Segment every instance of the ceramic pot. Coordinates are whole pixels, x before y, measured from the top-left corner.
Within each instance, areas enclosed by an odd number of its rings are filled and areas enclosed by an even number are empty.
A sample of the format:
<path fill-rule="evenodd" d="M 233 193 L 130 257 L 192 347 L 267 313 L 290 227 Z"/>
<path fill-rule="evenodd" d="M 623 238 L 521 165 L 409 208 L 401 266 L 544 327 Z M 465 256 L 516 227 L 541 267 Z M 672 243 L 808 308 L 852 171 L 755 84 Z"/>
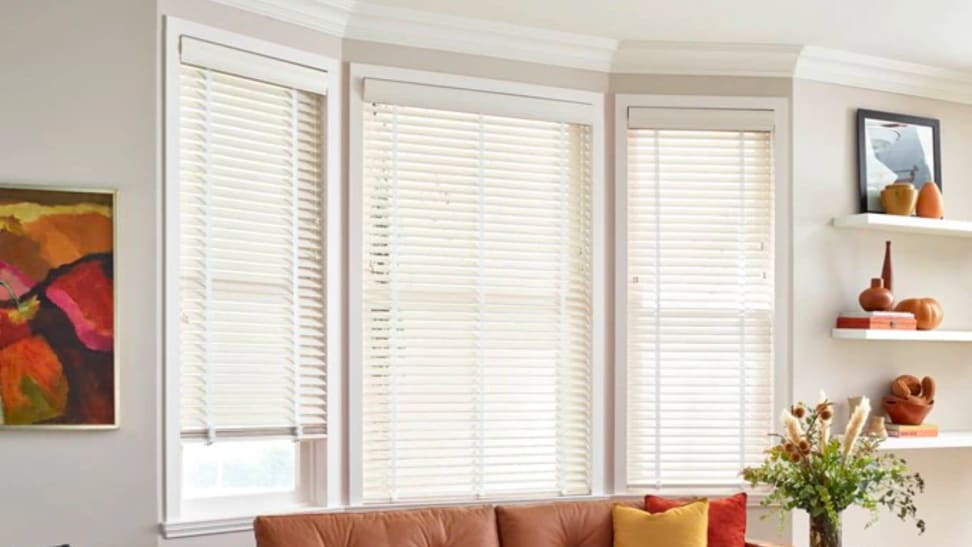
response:
<path fill-rule="evenodd" d="M 895 306 L 894 311 L 903 312 L 909 312 L 915 315 L 918 330 L 932 330 L 938 327 L 942 323 L 944 315 L 942 306 L 938 301 L 933 298 L 913 298 L 903 300 Z"/>
<path fill-rule="evenodd" d="M 944 216 L 944 207 L 942 194 L 937 184 L 933 182 L 927 182 L 921 189 L 918 196 L 916 211 L 917 216 L 927 218 L 942 219 Z"/>
<path fill-rule="evenodd" d="M 912 184 L 908 183 L 895 183 L 885 187 L 881 192 L 880 197 L 881 203 L 886 213 L 894 215 L 911 216 L 914 212 L 918 197 L 918 192 Z"/>
<path fill-rule="evenodd" d="M 894 301 L 892 293 L 884 287 L 884 283 L 882 278 L 872 278 L 870 287 L 859 294 L 859 303 L 863 310 L 868 311 L 888 311 L 892 309 Z"/>
<path fill-rule="evenodd" d="M 904 399 L 893 395 L 889 395 L 882 398 L 882 406 L 892 423 L 900 425 L 921 425 L 925 419 L 934 407 L 934 401 L 927 402 L 917 398 Z"/>

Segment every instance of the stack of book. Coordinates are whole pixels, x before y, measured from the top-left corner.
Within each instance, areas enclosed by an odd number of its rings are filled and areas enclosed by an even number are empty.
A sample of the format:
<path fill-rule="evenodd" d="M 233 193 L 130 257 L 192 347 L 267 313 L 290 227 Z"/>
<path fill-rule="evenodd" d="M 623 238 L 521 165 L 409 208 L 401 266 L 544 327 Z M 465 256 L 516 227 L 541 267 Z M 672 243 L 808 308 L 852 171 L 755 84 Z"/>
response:
<path fill-rule="evenodd" d="M 907 425 L 887 424 L 886 429 L 889 437 L 902 438 L 911 438 L 920 437 L 925 438 L 934 437 L 938 437 L 939 433 L 938 426 L 933 424 L 924 424 L 911 426 Z"/>
<path fill-rule="evenodd" d="M 837 319 L 837 328 L 852 329 L 916 330 L 917 324 L 914 314 L 907 312 L 842 312 Z"/>

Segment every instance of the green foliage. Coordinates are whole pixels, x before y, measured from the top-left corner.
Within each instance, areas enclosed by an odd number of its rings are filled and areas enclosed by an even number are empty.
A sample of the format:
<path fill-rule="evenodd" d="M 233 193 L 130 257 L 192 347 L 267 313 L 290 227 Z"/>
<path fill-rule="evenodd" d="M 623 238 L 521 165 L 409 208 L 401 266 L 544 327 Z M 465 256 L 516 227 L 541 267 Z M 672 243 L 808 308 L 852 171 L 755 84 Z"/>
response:
<path fill-rule="evenodd" d="M 877 449 L 882 441 L 861 437 L 846 450 L 841 440 L 829 438 L 829 426 L 826 422 L 821 426 L 821 413 L 830 417 L 830 403 L 824 402 L 812 409 L 801 404 L 794 408 L 800 417 L 800 439 L 777 435 L 781 442 L 767 451 L 767 458 L 760 466 L 743 469 L 742 477 L 753 486 L 764 485 L 769 487 L 769 493 L 762 501 L 762 506 L 779 506 L 781 519 L 789 510 L 800 509 L 806 511 L 812 519 L 825 518 L 836 526 L 840 525 L 840 514 L 853 504 L 871 512 L 868 527 L 876 522 L 883 507 L 905 520 L 913 519 L 921 534 L 925 531 L 925 522 L 918 518 L 914 498 L 924 490 L 924 482 L 920 475 L 909 473 L 906 462 L 892 454 L 878 454 Z"/>

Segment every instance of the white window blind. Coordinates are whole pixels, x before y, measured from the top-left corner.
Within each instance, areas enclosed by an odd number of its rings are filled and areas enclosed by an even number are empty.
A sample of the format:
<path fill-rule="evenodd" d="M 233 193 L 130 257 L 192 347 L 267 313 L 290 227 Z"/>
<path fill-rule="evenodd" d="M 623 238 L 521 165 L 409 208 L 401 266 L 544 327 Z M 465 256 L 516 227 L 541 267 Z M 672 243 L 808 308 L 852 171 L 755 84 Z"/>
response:
<path fill-rule="evenodd" d="M 485 498 L 507 496 L 554 496 L 587 494 L 591 487 L 591 147 L 589 125 L 517 118 L 371 102 L 364 109 L 362 337 L 362 499 L 366 503 Z"/>
<path fill-rule="evenodd" d="M 323 96 L 290 86 L 270 83 L 266 64 L 260 81 L 193 64 L 197 57 L 183 58 L 180 75 L 179 276 L 179 304 L 180 418 L 183 437 L 212 439 L 255 436 L 318 437 L 325 434 L 325 356 L 323 140 Z"/>
<path fill-rule="evenodd" d="M 627 485 L 629 489 L 699 487 L 738 484 L 741 467 L 760 461 L 773 420 L 774 225 L 772 117 L 763 112 L 691 112 L 680 121 L 669 110 L 631 109 L 627 139 L 627 413 Z M 739 129 L 729 129 L 726 120 L 734 122 Z"/>

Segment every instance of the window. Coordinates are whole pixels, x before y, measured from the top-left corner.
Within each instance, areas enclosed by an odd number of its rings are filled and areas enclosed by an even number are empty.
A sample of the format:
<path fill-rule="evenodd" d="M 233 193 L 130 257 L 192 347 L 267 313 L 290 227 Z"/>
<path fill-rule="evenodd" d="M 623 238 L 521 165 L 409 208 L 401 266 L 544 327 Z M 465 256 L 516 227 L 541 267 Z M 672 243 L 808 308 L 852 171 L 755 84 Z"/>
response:
<path fill-rule="evenodd" d="M 625 486 L 631 492 L 649 488 L 700 489 L 738 484 L 741 467 L 759 462 L 773 426 L 774 360 L 774 200 L 773 111 L 629 108 L 627 137 L 626 268 L 624 273 L 626 317 L 625 340 Z"/>
<path fill-rule="evenodd" d="M 177 102 L 178 138 L 178 177 L 169 177 L 167 246 L 170 360 L 178 369 L 179 503 L 183 517 L 188 515 L 245 514 L 308 502 L 303 482 L 318 442 L 327 435 L 325 257 L 325 116 L 327 73 L 322 70 L 181 35 L 176 80 Z"/>
<path fill-rule="evenodd" d="M 592 262 L 591 105 L 376 79 L 364 79 L 361 286 L 360 501 L 368 503 L 580 495 L 591 493 L 592 413 Z"/>

